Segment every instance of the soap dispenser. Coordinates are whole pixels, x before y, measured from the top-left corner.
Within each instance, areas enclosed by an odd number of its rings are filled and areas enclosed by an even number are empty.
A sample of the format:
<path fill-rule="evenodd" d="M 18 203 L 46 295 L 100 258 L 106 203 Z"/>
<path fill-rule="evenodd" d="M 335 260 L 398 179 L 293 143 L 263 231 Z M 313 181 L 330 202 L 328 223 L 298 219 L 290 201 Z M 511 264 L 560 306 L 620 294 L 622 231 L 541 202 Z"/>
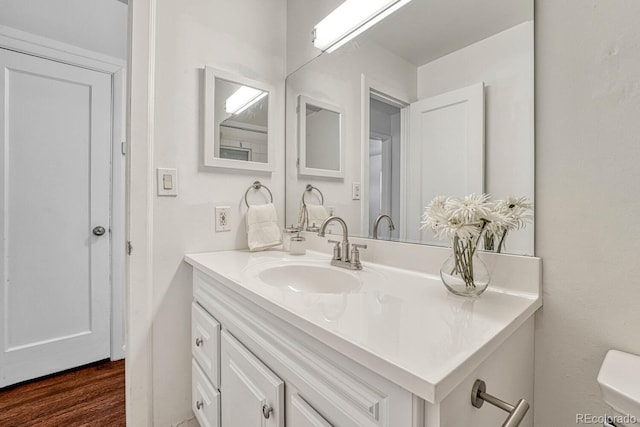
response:
<path fill-rule="evenodd" d="M 283 248 L 285 252 L 289 252 L 290 251 L 290 247 L 291 239 L 297 234 L 299 234 L 300 229 L 292 224 L 291 226 L 287 227 L 284 228 L 283 233 L 282 239 L 283 243 Z"/>
<path fill-rule="evenodd" d="M 306 252 L 306 239 L 298 232 L 296 235 L 290 238 L 290 249 L 289 251 L 291 255 L 304 255 Z"/>

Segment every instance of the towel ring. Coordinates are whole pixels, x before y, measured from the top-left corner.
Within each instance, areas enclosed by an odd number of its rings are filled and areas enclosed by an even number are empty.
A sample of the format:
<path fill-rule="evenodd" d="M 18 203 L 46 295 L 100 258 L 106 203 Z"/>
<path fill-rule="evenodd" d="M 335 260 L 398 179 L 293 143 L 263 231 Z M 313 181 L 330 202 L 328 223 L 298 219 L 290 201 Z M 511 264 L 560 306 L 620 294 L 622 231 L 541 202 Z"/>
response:
<path fill-rule="evenodd" d="M 273 203 L 273 197 L 272 193 L 268 187 L 264 185 L 259 181 L 255 181 L 246 191 L 244 195 L 244 200 L 247 207 L 251 206 L 249 205 L 247 197 L 250 190 L 256 190 L 265 189 L 268 193 L 270 197 L 270 202 Z"/>
<path fill-rule="evenodd" d="M 303 206 L 306 206 L 305 195 L 313 190 L 316 190 L 319 195 L 320 195 L 321 205 L 324 205 L 324 199 L 323 194 L 317 187 L 310 185 L 312 184 L 307 184 L 307 185 L 304 192 L 303 193 L 302 198 Z"/>

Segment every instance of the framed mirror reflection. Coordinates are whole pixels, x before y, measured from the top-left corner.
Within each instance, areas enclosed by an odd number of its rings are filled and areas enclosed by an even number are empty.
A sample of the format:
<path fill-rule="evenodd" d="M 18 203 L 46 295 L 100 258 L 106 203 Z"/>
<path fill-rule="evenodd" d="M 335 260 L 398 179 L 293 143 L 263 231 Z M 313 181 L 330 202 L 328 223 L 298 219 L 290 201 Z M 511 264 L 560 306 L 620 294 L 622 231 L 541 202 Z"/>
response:
<path fill-rule="evenodd" d="M 331 53 L 318 51 L 316 57 L 289 75 L 286 84 L 286 149 L 287 179 L 286 222 L 293 225 L 299 217 L 299 195 L 309 183 L 323 191 L 326 209 L 345 219 L 352 235 L 373 238 L 375 227 L 376 238 L 435 245 L 446 245 L 420 226 L 425 206 L 437 195 L 463 197 L 472 193 L 489 193 L 494 200 L 515 196 L 534 201 L 534 105 L 533 2 L 529 0 L 492 0 L 484 2 L 465 0 L 453 4 L 444 0 L 412 0 Z M 344 153 L 344 180 L 337 181 L 319 176 L 299 176 L 297 147 L 300 142 L 296 109 L 300 94 L 320 100 L 343 111 Z M 534 226 L 529 226 L 509 233 L 503 252 L 533 255 Z M 386 216 L 392 221 L 393 230 L 388 226 Z M 385 224 L 376 226 L 382 215 Z"/>
<path fill-rule="evenodd" d="M 204 149 L 204 165 L 213 167 L 265 171 L 272 171 L 271 160 L 273 156 L 269 130 L 270 118 L 273 112 L 272 99 L 273 89 L 266 84 L 206 66 L 205 70 Z"/>
<path fill-rule="evenodd" d="M 339 107 L 300 95 L 298 106 L 298 122 L 299 175 L 339 178 L 344 177 L 344 144 L 342 120 L 344 115 Z"/>

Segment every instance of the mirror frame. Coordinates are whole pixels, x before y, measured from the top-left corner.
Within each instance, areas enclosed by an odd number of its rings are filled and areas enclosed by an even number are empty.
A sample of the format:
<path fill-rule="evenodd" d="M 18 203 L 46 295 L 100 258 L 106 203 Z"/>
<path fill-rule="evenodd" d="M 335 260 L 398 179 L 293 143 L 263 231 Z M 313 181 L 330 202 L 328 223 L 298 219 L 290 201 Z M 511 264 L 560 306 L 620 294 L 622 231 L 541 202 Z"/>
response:
<path fill-rule="evenodd" d="M 203 152 L 204 156 L 203 163 L 206 167 L 247 170 L 272 173 L 274 168 L 275 144 L 273 133 L 269 130 L 274 128 L 275 99 L 273 86 L 237 74 L 231 73 L 209 66 L 205 66 L 204 73 L 204 127 L 203 138 L 204 148 Z M 220 128 L 215 119 L 215 84 L 216 78 L 251 87 L 268 92 L 267 146 L 267 163 L 222 158 L 218 157 L 219 153 L 218 141 L 220 133 Z"/>
<path fill-rule="evenodd" d="M 298 174 L 302 176 L 315 176 L 331 178 L 339 178 L 343 179 L 345 174 L 345 154 L 346 150 L 345 146 L 344 109 L 321 101 L 318 101 L 307 96 L 300 94 L 298 97 L 298 145 Z M 306 113 L 307 105 L 315 106 L 338 114 L 339 118 L 339 170 L 334 170 L 314 168 L 307 167 L 306 162 Z"/>

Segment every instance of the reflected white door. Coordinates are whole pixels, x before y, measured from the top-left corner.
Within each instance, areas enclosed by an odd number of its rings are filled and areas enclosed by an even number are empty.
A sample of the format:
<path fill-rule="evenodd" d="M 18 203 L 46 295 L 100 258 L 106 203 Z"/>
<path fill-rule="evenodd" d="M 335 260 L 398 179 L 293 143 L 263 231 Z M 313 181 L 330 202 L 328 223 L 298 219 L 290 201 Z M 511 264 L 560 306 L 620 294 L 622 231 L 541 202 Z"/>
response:
<path fill-rule="evenodd" d="M 384 138 L 371 138 L 369 148 L 369 191 L 368 195 L 369 201 L 369 237 L 373 237 L 373 226 L 376 218 L 381 214 L 387 214 L 393 217 L 395 213 L 392 208 L 392 193 L 399 190 L 399 182 L 393 182 L 392 169 L 392 146 L 391 137 L 387 136 Z M 378 229 L 378 238 L 385 239 L 389 239 L 391 234 L 386 222 Z"/>
<path fill-rule="evenodd" d="M 410 129 L 407 179 L 407 235 L 409 239 L 431 244 L 441 244 L 429 230 L 419 231 L 421 217 L 424 207 L 436 196 L 440 195 L 462 197 L 472 193 L 482 193 L 484 189 L 484 87 L 483 82 L 415 102 L 410 107 Z"/>
<path fill-rule="evenodd" d="M 0 188 L 0 232 L 3 244 L 0 248 L 0 320 L 0 341 L 2 348 L 0 363 L 0 387 L 106 358 L 110 356 L 110 297 L 109 260 L 110 244 L 109 229 L 111 108 L 111 79 L 110 75 L 23 54 L 0 49 L 0 167 L 3 184 Z M 96 227 L 104 227 L 106 233 L 101 233 Z"/>

